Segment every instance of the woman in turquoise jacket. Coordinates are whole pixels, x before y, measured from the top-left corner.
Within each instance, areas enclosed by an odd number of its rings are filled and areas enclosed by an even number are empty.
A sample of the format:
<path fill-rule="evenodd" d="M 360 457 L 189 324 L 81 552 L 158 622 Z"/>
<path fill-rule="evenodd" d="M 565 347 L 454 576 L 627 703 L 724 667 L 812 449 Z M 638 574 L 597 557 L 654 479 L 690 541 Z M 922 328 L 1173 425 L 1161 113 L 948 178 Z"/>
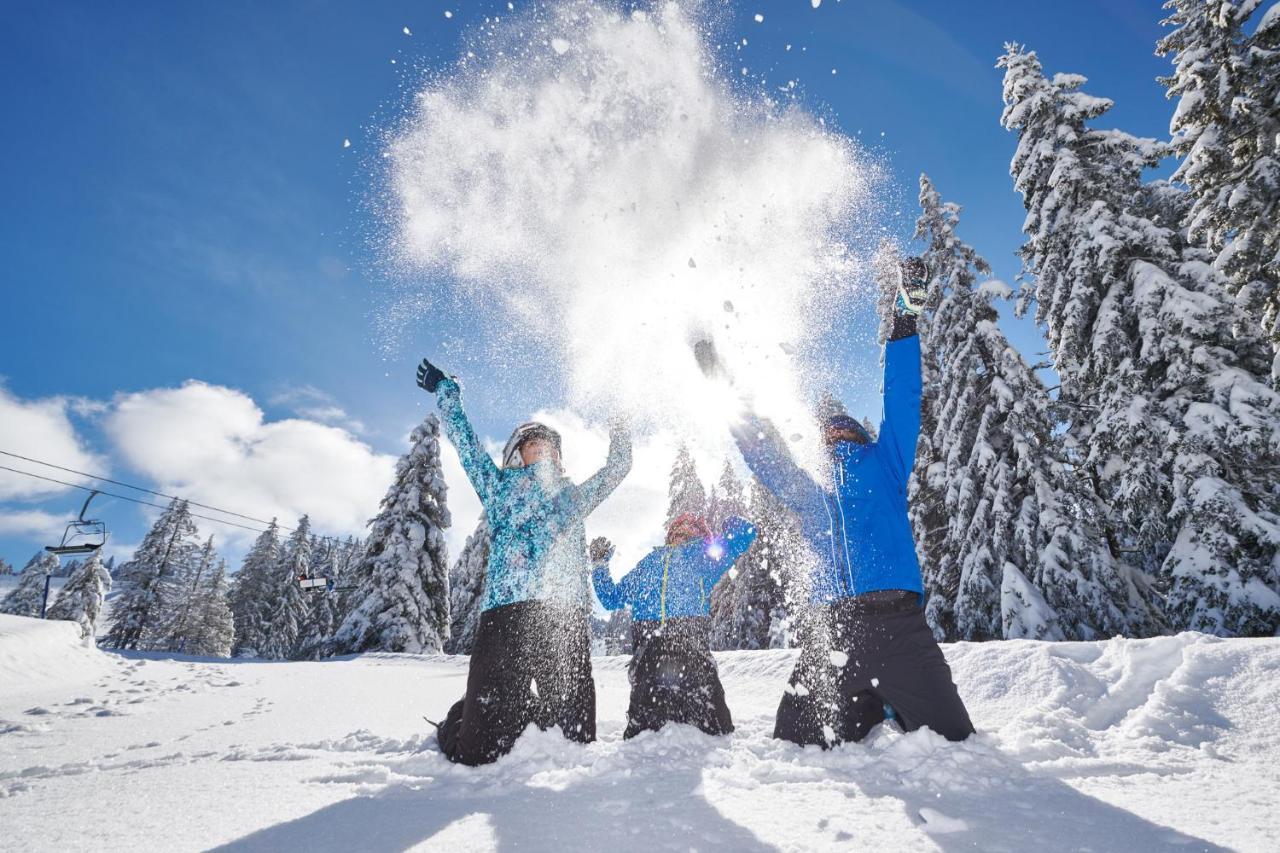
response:
<path fill-rule="evenodd" d="M 517 428 L 504 449 L 501 468 L 484 450 L 463 410 L 459 384 L 425 360 L 417 373 L 420 387 L 437 395 L 445 429 L 484 508 L 491 539 L 481 612 L 471 658 L 465 697 L 452 707 L 437 734 L 442 751 L 450 760 L 472 765 L 490 762 L 505 754 L 530 722 L 544 729 L 558 726 L 565 737 L 584 743 L 595 740 L 595 691 L 589 656 L 590 568 L 583 520 L 619 485 L 631 466 L 630 434 L 620 426 L 613 427 L 606 465 L 580 485 L 569 481 L 560 464 L 560 436 L 544 424 L 528 423 Z"/>
<path fill-rule="evenodd" d="M 757 531 L 746 519 L 729 517 L 720 536 L 712 536 L 704 520 L 692 514 L 681 514 L 669 524 L 666 544 L 654 549 L 616 584 L 608 571 L 609 547 L 604 539 L 593 542 L 593 586 L 602 605 L 610 611 L 630 606 L 633 620 L 633 656 L 628 671 L 632 689 L 624 739 L 643 731 L 659 729 L 668 722 L 687 723 L 713 735 L 733 732 L 733 723 L 709 648 L 711 589 L 753 542 Z"/>

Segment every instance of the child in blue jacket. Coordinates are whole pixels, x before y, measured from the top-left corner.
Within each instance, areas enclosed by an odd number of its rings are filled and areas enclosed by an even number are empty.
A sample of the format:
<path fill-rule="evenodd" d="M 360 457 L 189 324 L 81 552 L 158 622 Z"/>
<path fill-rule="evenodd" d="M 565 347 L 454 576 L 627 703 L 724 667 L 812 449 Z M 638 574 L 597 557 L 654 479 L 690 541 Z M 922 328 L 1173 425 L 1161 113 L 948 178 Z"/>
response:
<path fill-rule="evenodd" d="M 688 512 L 675 518 L 669 526 L 665 545 L 656 548 L 615 584 L 606 565 L 611 552 L 606 539 L 593 542 L 593 585 L 601 604 L 610 611 L 629 606 L 632 610 L 634 651 L 628 670 L 631 692 L 625 739 L 647 730 L 657 730 L 669 722 L 687 723 L 713 735 L 733 732 L 733 724 L 709 645 L 711 591 L 719 579 L 750 546 L 757 532 L 747 520 L 730 516 L 721 536 L 712 536 L 704 520 Z"/>

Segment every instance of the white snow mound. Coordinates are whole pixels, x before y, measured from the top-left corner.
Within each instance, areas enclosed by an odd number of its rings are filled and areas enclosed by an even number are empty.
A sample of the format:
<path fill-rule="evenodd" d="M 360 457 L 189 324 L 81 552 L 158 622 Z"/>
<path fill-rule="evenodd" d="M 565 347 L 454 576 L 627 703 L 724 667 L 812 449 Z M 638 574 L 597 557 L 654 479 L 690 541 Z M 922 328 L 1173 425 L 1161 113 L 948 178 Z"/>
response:
<path fill-rule="evenodd" d="M 588 746 L 570 744 L 554 732 L 527 731 L 507 758 L 481 769 L 452 766 L 436 752 L 434 731 L 422 718 L 440 719 L 465 688 L 466 657 L 374 655 L 316 663 L 268 663 L 100 653 L 75 644 L 73 628 L 10 618 L 0 622 L 0 811 L 5 850 L 99 849 L 362 850 L 724 850 L 743 851 L 885 849 L 1073 850 L 1280 850 L 1280 709 L 1280 639 L 1222 640 L 1196 634 L 1090 643 L 1013 641 L 943 647 L 979 732 L 966 743 L 952 744 L 927 730 L 909 734 L 881 725 L 864 741 L 825 752 L 773 740 L 773 716 L 795 658 L 793 650 L 717 654 L 736 732 L 716 739 L 681 725 L 622 741 L 628 690 L 625 657 L 596 658 L 599 740 Z"/>

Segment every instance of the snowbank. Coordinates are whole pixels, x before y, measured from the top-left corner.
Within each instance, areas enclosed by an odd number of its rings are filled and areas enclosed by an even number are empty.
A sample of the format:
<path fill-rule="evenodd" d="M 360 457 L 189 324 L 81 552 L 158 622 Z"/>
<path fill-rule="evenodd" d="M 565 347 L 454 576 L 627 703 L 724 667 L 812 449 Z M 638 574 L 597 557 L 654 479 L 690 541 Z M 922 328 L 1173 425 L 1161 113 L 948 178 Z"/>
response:
<path fill-rule="evenodd" d="M 577 850 L 712 850 L 917 849 L 1050 850 L 1280 849 L 1280 712 L 1273 701 L 1280 687 L 1280 639 L 1226 640 L 1187 634 L 1148 640 L 1087 643 L 999 642 L 945 647 L 980 733 L 965 744 L 950 744 L 927 730 L 907 735 L 882 725 L 865 741 L 827 752 L 780 743 L 770 737 L 774 710 L 795 655 L 788 650 L 717 654 L 737 732 L 715 739 L 681 726 L 621 741 L 628 690 L 624 657 L 595 658 L 600 738 L 591 746 L 570 745 L 554 733 L 529 732 L 502 762 L 478 770 L 454 766 L 440 758 L 424 716 L 437 720 L 464 689 L 467 660 L 448 656 L 372 655 L 319 663 L 215 662 L 95 653 L 108 670 L 91 688 L 68 683 L 38 719 L 26 714 L 31 705 L 0 690 L 0 719 L 41 723 L 0 735 L 0 819 L 7 849 L 200 849 L 226 844 L 230 850 Z M 0 659 L 13 660 L 26 640 L 11 631 L 0 634 Z M 53 640 L 43 637 L 35 651 L 47 655 Z"/>
<path fill-rule="evenodd" d="M 105 656 L 95 648 L 86 646 L 81 640 L 79 624 L 70 621 L 44 620 L 0 614 L 0 681 L 4 701 L 19 697 L 34 695 L 46 690 L 56 691 L 75 684 L 87 682 L 107 671 L 109 664 Z"/>

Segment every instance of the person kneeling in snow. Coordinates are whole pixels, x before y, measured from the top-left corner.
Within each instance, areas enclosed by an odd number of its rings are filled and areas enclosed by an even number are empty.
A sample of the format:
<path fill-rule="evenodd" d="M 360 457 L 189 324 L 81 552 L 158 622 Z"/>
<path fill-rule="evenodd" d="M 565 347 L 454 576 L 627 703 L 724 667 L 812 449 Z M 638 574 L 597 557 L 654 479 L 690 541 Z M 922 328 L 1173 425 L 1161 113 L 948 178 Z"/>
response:
<path fill-rule="evenodd" d="M 630 434 L 618 424 L 613 427 L 607 461 L 601 470 L 578 486 L 562 473 L 560 437 L 553 429 L 535 422 L 518 426 L 505 446 L 500 469 L 481 445 L 463 410 L 458 383 L 424 359 L 418 371 L 418 385 L 437 395 L 446 431 L 485 510 L 490 536 L 490 549 L 480 618 L 472 652 L 465 696 L 450 709 L 437 734 L 441 750 L 451 761 L 475 766 L 493 761 L 508 752 L 519 735 L 532 723 L 543 729 L 558 726 L 565 737 L 583 743 L 595 740 L 595 691 L 590 662 L 588 559 L 583 520 L 616 488 L 631 468 Z"/>
<path fill-rule="evenodd" d="M 720 537 L 712 536 L 703 518 L 685 512 L 669 524 L 665 545 L 654 549 L 615 585 L 607 565 L 613 549 L 603 537 L 592 542 L 593 584 L 601 604 L 610 611 L 630 606 L 632 612 L 634 653 L 628 668 L 631 691 L 625 739 L 647 730 L 657 730 L 669 722 L 690 724 L 713 736 L 733 732 L 733 723 L 710 649 L 710 607 L 712 587 L 752 543 L 757 532 L 747 520 L 730 516 Z"/>
<path fill-rule="evenodd" d="M 963 740 L 975 731 L 944 657 L 924 617 L 922 580 L 907 512 L 907 484 L 913 464 L 921 416 L 921 351 L 916 325 L 926 281 L 924 264 L 914 257 L 901 263 L 899 294 L 885 356 L 883 414 L 878 440 L 872 440 L 860 423 L 847 415 L 832 415 L 823 425 L 830 469 L 827 484 L 819 485 L 793 461 L 776 429 L 764 419 L 750 413 L 732 431 L 752 473 L 797 515 L 816 562 L 811 575 L 809 617 L 800 656 L 777 712 L 774 737 L 802 744 L 817 744 L 827 748 L 843 741 L 857 741 L 888 715 L 907 731 L 926 726 L 951 740 Z M 726 376 L 709 344 L 701 344 L 694 353 L 709 376 Z"/>

